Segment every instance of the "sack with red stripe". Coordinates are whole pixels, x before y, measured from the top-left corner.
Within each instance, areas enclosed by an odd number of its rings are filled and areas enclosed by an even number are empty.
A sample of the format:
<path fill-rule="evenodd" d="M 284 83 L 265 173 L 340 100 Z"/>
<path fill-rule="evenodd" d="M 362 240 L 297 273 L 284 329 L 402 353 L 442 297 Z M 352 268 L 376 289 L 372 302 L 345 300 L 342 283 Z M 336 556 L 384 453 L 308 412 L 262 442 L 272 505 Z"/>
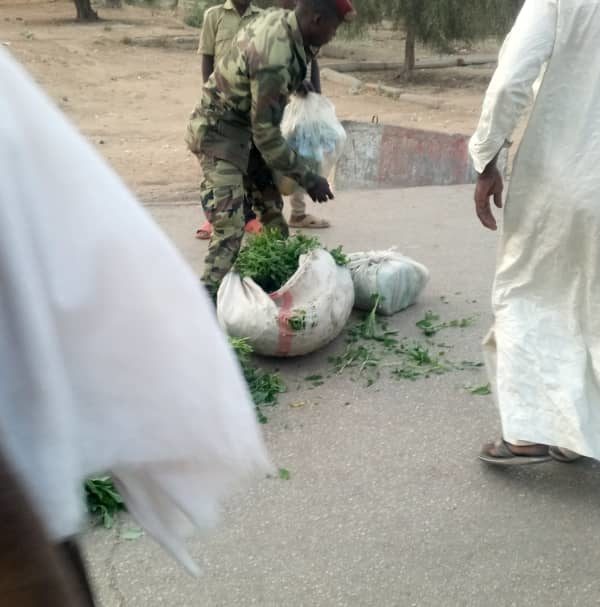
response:
<path fill-rule="evenodd" d="M 267 293 L 249 277 L 242 278 L 235 272 L 230 272 L 224 279 L 219 290 L 217 300 L 217 315 L 222 328 L 232 337 L 246 338 L 256 353 L 269 356 L 289 357 L 307 354 L 325 346 L 340 334 L 347 322 L 354 304 L 354 289 L 351 274 L 347 267 L 337 265 L 330 253 L 320 247 L 300 257 L 298 271 L 275 293 Z"/>

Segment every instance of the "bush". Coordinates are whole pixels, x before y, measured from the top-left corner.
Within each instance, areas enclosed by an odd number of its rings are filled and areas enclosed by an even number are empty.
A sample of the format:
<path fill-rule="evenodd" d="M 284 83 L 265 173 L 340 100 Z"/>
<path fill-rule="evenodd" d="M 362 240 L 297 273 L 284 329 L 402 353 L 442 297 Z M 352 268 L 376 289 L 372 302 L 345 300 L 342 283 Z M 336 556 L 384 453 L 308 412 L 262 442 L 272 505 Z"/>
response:
<path fill-rule="evenodd" d="M 222 4 L 223 0 L 193 0 L 195 1 L 186 3 L 186 15 L 183 21 L 189 26 L 197 28 L 201 28 L 203 24 L 204 14 L 207 9 L 218 4 Z"/>
<path fill-rule="evenodd" d="M 192 27 L 197 28 L 201 28 L 203 23 L 205 8 L 202 4 L 196 4 L 188 15 L 184 19 L 185 24 Z"/>

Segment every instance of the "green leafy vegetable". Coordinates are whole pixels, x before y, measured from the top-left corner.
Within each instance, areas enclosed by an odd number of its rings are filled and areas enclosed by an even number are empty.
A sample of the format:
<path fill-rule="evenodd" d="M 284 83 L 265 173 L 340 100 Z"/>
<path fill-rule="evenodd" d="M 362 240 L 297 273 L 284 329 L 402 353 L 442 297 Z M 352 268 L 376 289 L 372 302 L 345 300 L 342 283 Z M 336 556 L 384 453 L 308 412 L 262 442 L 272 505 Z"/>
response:
<path fill-rule="evenodd" d="M 270 293 L 277 291 L 289 280 L 297 270 L 300 256 L 308 253 L 320 247 L 319 239 L 308 237 L 302 234 L 297 234 L 284 239 L 278 230 L 266 229 L 249 239 L 247 243 L 240 251 L 233 268 L 243 277 L 252 278 L 265 292 Z"/>
<path fill-rule="evenodd" d="M 425 345 L 418 342 L 414 342 L 406 344 L 402 344 L 397 351 L 403 358 L 402 364 L 393 369 L 392 373 L 395 377 L 405 379 L 415 380 L 422 377 L 428 377 L 445 373 L 455 368 L 452 364 L 440 362 L 439 358 L 433 355 Z"/>
<path fill-rule="evenodd" d="M 484 363 L 480 362 L 465 361 L 461 361 L 456 367 L 460 370 L 479 368 L 480 368 L 484 367 Z"/>
<path fill-rule="evenodd" d="M 325 383 L 324 378 L 323 376 L 319 374 L 309 376 L 305 378 L 305 380 L 311 383 L 313 387 L 317 387 L 322 385 Z"/>
<path fill-rule="evenodd" d="M 112 527 L 119 512 L 126 509 L 122 498 L 115 487 L 111 478 L 109 476 L 88 479 L 84 485 L 88 510 L 95 520 L 97 524 L 101 524 L 108 529 Z"/>
<path fill-rule="evenodd" d="M 491 386 L 489 383 L 488 384 L 475 387 L 469 387 L 467 388 L 468 390 L 471 394 L 476 395 L 482 396 L 489 395 L 492 393 Z"/>
<path fill-rule="evenodd" d="M 442 330 L 448 328 L 465 328 L 472 325 L 475 320 L 475 317 L 466 318 L 444 322 L 441 322 L 439 316 L 431 311 L 428 311 L 423 319 L 417 322 L 416 325 L 422 331 L 425 336 L 430 337 Z"/>
<path fill-rule="evenodd" d="M 344 253 L 341 245 L 333 249 L 330 249 L 329 252 L 338 266 L 344 266 L 348 265 L 349 259 Z"/>
<path fill-rule="evenodd" d="M 390 369 L 391 376 L 400 379 L 416 380 L 453 371 L 480 368 L 483 364 L 466 361 L 458 363 L 447 360 L 445 351 L 431 352 L 430 347 L 437 345 L 429 340 L 425 343 L 417 340 L 399 339 L 396 331 L 389 331 L 386 322 L 376 315 L 376 310 L 381 300 L 379 296 L 375 294 L 371 311 L 360 321 L 347 330 L 347 346 L 341 354 L 330 358 L 334 373 L 340 374 L 348 369 L 352 369 L 353 379 L 365 379 L 367 387 L 373 385 L 384 369 Z M 425 318 L 417 324 L 427 335 L 433 335 L 442 328 L 458 326 L 468 326 L 473 319 L 466 319 L 439 324 L 439 317 L 432 312 L 428 312 Z M 445 344 L 437 344 L 438 348 L 451 349 Z"/>
<path fill-rule="evenodd" d="M 386 323 L 377 316 L 376 311 L 381 301 L 381 297 L 377 294 L 372 297 L 372 309 L 365 316 L 362 321 L 357 323 L 349 329 L 347 333 L 349 342 L 356 342 L 360 340 L 372 340 L 380 342 L 387 348 L 393 348 L 398 342 L 397 335 L 397 331 L 388 331 Z"/>
<path fill-rule="evenodd" d="M 295 315 L 288 318 L 288 324 L 292 330 L 297 331 L 303 331 L 306 327 L 306 311 L 302 310 L 298 310 L 293 314 Z"/>
<path fill-rule="evenodd" d="M 352 369 L 356 370 L 355 377 L 366 379 L 367 385 L 370 386 L 378 379 L 380 374 L 378 368 L 381 360 L 380 355 L 377 354 L 374 347 L 361 344 L 357 345 L 349 344 L 341 355 L 332 357 L 328 360 L 332 363 L 335 374 L 341 374 L 348 369 Z"/>
<path fill-rule="evenodd" d="M 313 375 L 305 377 L 305 380 L 311 382 L 318 382 L 323 380 L 323 376 L 319 374 L 314 374 L 316 375 Z"/>
<path fill-rule="evenodd" d="M 229 341 L 238 358 L 256 408 L 258 419 L 260 423 L 266 423 L 268 420 L 262 410 L 262 406 L 273 406 L 277 403 L 279 394 L 285 392 L 286 388 L 283 381 L 278 373 L 264 371 L 255 367 L 251 360 L 252 351 L 251 347 L 246 339 L 230 338 Z"/>
<path fill-rule="evenodd" d="M 265 229 L 260 233 L 249 239 L 245 246 L 241 248 L 233 269 L 242 276 L 252 278 L 266 293 L 272 293 L 280 289 L 294 274 L 298 269 L 300 256 L 323 247 L 317 238 L 308 236 L 298 233 L 285 239 L 277 229 Z M 341 246 L 329 251 L 338 265 L 346 265 L 348 261 Z"/>
<path fill-rule="evenodd" d="M 279 468 L 278 475 L 281 480 L 290 480 L 291 476 L 289 470 L 288 470 L 284 468 Z"/>

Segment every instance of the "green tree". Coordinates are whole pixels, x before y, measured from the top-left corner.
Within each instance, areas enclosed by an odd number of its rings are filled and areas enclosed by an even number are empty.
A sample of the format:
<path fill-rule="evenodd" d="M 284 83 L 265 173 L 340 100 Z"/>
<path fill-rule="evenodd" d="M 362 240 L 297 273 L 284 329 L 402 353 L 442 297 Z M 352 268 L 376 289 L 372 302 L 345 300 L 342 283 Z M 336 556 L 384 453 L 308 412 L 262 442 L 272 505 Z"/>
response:
<path fill-rule="evenodd" d="M 456 40 L 472 41 L 490 36 L 502 36 L 508 32 L 524 0 L 354 0 L 353 4 L 357 11 L 357 20 L 351 31 L 356 32 L 368 25 L 379 23 L 384 20 L 390 20 L 397 26 L 403 26 L 406 33 L 404 71 L 407 76 L 414 70 L 416 58 L 415 53 L 416 40 L 419 40 L 436 48 L 443 49 L 447 48 L 450 42 Z"/>

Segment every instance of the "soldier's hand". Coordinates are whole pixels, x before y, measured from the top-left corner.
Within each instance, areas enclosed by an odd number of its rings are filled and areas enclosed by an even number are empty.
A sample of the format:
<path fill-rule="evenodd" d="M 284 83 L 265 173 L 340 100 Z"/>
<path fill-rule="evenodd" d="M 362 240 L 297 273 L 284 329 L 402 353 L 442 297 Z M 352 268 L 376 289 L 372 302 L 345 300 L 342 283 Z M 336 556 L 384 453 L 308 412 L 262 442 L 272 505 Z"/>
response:
<path fill-rule="evenodd" d="M 313 92 L 315 91 L 314 87 L 310 81 L 306 80 L 304 80 L 297 89 L 296 94 L 301 97 L 305 97 L 309 94 L 307 93 Z"/>
<path fill-rule="evenodd" d="M 316 178 L 315 184 L 311 187 L 307 189 L 307 192 L 313 201 L 321 203 L 329 200 L 335 198 L 330 188 L 328 181 L 324 178 L 320 176 Z"/>

